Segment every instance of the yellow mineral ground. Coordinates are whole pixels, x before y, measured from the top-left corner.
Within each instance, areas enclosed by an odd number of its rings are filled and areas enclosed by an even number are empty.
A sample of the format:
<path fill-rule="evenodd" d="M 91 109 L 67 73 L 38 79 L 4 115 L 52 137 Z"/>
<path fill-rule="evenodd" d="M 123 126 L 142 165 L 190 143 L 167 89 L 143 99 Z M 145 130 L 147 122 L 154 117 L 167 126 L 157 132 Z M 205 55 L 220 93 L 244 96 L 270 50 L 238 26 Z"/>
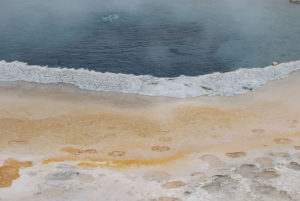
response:
<path fill-rule="evenodd" d="M 299 149 L 300 141 L 300 72 L 296 72 L 283 80 L 272 81 L 256 91 L 234 97 L 206 96 L 196 98 L 182 99 L 140 96 L 134 95 L 86 91 L 67 85 L 47 85 L 19 82 L 0 82 L 0 154 L 3 161 L 7 156 L 41 158 L 36 164 L 45 164 L 66 161 L 75 161 L 79 166 L 90 167 L 114 167 L 147 166 L 163 164 L 183 158 L 191 153 L 215 154 L 223 156 L 227 160 L 237 160 L 232 158 L 242 158 L 247 156 L 253 151 L 257 151 L 268 148 L 276 150 L 284 148 Z M 0 160 L 3 165 L 0 169 L 1 181 L 0 187 L 9 186 L 13 180 L 17 178 L 19 168 L 30 166 L 29 163 L 4 162 Z M 206 157 L 212 165 L 216 167 L 216 162 Z"/>
<path fill-rule="evenodd" d="M 3 165 L 0 168 L 0 188 L 4 188 L 9 187 L 12 185 L 13 180 L 15 180 L 20 176 L 19 173 L 19 169 L 23 167 L 30 167 L 32 166 L 32 162 L 30 161 L 26 161 L 24 162 L 15 160 L 10 158 L 10 159 L 5 160 Z"/>

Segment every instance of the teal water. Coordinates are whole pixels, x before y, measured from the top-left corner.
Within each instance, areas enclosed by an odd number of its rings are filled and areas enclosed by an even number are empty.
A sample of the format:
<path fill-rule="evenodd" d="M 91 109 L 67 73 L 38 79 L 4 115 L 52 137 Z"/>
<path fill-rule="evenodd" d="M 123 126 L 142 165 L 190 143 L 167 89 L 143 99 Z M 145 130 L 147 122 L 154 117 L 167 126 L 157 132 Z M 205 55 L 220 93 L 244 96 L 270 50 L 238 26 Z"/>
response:
<path fill-rule="evenodd" d="M 238 68 L 259 67 L 268 66 L 272 61 L 283 62 L 300 59 L 300 5 L 292 4 L 287 0 L 142 0 L 113 0 L 109 1 L 99 0 L 53 0 L 49 1 L 31 0 L 0 0 L 0 60 L 13 61 L 22 61 L 34 65 L 48 65 L 52 67 L 62 66 L 70 68 L 84 68 L 101 72 L 108 72 L 141 75 L 147 74 L 159 77 L 175 77 L 181 75 L 195 76 L 215 72 L 225 72 L 234 70 Z"/>

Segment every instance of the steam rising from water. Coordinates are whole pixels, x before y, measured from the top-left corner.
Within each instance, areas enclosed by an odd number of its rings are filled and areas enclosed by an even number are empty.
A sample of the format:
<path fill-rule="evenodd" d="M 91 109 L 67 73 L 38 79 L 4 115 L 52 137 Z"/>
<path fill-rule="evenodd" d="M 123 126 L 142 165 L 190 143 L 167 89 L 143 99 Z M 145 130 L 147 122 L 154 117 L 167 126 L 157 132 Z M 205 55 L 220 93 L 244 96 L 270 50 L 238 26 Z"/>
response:
<path fill-rule="evenodd" d="M 221 72 L 234 70 L 240 67 L 265 66 L 274 61 L 282 62 L 299 59 L 300 51 L 300 39 L 297 35 L 300 31 L 299 20 L 300 15 L 299 6 L 280 0 L 226 0 L 222 1 L 214 0 L 118 0 L 107 1 L 101 0 L 54 0 L 50 1 L 30 0 L 0 0 L 0 59 L 8 61 L 23 61 L 33 65 L 65 66 L 72 68 L 87 68 L 95 71 L 141 75 L 147 74 L 159 77 L 175 77 L 181 75 L 193 76 L 215 72 Z"/>

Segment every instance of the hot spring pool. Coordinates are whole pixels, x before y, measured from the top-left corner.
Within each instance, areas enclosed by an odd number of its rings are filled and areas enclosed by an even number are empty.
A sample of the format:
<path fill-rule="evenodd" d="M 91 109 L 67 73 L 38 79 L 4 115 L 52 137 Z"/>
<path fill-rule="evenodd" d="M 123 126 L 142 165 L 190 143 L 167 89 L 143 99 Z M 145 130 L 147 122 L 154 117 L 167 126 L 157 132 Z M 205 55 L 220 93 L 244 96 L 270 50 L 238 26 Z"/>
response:
<path fill-rule="evenodd" d="M 32 65 L 47 65 L 53 67 L 61 66 L 71 68 L 84 68 L 101 72 L 108 72 L 141 75 L 152 75 L 158 77 L 175 77 L 181 75 L 196 76 L 216 72 L 225 72 L 245 67 L 264 67 L 273 61 L 282 62 L 300 59 L 300 5 L 292 4 L 287 0 L 142 0 L 114 0 L 110 1 L 98 0 L 53 0 L 49 1 L 31 0 L 0 0 L 0 60 L 26 62 Z"/>

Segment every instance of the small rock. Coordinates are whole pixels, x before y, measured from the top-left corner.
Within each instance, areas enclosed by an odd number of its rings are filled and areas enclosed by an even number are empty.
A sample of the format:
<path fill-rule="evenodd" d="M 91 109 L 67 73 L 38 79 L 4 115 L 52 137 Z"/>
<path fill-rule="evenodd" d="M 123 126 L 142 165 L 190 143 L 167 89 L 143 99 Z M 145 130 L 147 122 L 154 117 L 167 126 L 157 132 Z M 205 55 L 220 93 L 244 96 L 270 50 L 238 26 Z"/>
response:
<path fill-rule="evenodd" d="M 212 88 L 204 86 L 201 86 L 202 89 L 203 87 L 203 89 L 211 91 L 212 89 Z"/>
<path fill-rule="evenodd" d="M 252 87 L 244 86 L 243 85 L 242 89 L 252 91 L 254 89 Z"/>
<path fill-rule="evenodd" d="M 190 191 L 186 191 L 185 190 L 184 195 L 191 195 L 193 193 Z"/>

